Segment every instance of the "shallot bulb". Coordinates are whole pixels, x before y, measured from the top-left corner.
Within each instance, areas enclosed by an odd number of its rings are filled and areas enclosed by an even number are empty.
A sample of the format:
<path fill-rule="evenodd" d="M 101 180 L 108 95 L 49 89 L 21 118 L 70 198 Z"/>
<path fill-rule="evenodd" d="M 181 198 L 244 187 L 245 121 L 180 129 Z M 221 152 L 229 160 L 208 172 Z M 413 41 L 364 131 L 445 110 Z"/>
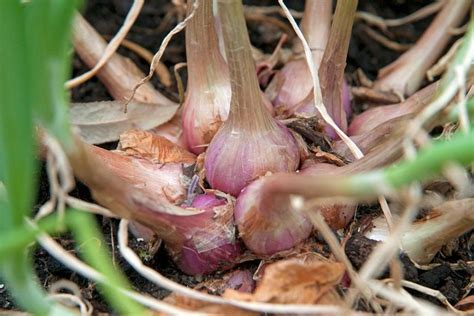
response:
<path fill-rule="evenodd" d="M 156 212 L 149 214 L 154 221 L 160 222 L 169 232 L 171 238 L 162 238 L 167 248 L 180 269 L 184 272 L 191 275 L 200 275 L 212 272 L 218 269 L 224 269 L 232 267 L 235 264 L 237 256 L 240 255 L 241 249 L 239 244 L 235 237 L 235 228 L 233 218 L 233 203 L 225 198 L 221 198 L 211 192 L 195 196 L 190 208 L 201 211 L 202 213 L 188 216 L 177 216 L 169 214 Z M 171 236 L 171 232 L 177 236 Z"/>
<path fill-rule="evenodd" d="M 241 190 L 254 179 L 264 175 L 268 172 L 290 172 L 297 169 L 299 162 L 299 152 L 296 142 L 288 129 L 280 123 L 274 121 L 272 126 L 256 130 L 248 130 L 242 127 L 235 127 L 230 124 L 226 124 L 214 138 L 206 154 L 205 166 L 206 172 L 206 178 L 212 187 L 235 196 L 238 196 Z"/>
<path fill-rule="evenodd" d="M 275 75 L 267 90 L 270 96 L 273 92 L 272 89 L 277 89 L 276 94 L 272 101 L 275 108 L 276 113 L 284 117 L 291 116 L 295 114 L 307 117 L 316 116 L 320 116 L 315 106 L 312 91 L 313 86 L 311 76 L 305 59 L 297 59 L 289 62 Z M 351 107 L 350 88 L 344 79 L 342 91 L 342 107 L 346 114 L 345 119 L 350 116 L 352 111 Z M 326 129 L 327 134 L 333 139 L 337 138 L 337 134 L 329 125 Z M 339 126 L 347 125 L 347 121 L 343 123 L 336 119 L 335 123 Z"/>
<path fill-rule="evenodd" d="M 240 253 L 240 246 L 236 240 L 233 216 L 234 205 L 231 198 L 221 197 L 216 193 L 210 192 L 196 196 L 190 205 L 183 204 L 188 196 L 188 187 L 189 179 L 183 174 L 183 168 L 190 165 L 179 163 L 155 164 L 148 160 L 122 155 L 77 142 L 78 148 L 70 157 L 76 176 L 90 188 L 95 199 L 101 204 L 120 216 L 137 222 L 151 229 L 165 244 L 173 259 L 183 272 L 190 274 L 202 274 L 209 273 L 217 269 L 231 267 Z"/>
<path fill-rule="evenodd" d="M 289 195 L 281 195 L 267 194 L 264 189 L 265 183 L 270 176 L 260 178 L 249 185 L 244 189 L 237 199 L 234 213 L 235 221 L 238 227 L 239 233 L 246 246 L 256 254 L 267 255 L 271 255 L 280 251 L 290 249 L 307 238 L 308 238 L 312 230 L 312 225 L 308 218 L 301 212 L 296 210 L 292 207 Z"/>
<path fill-rule="evenodd" d="M 231 78 L 232 97 L 230 114 L 228 119 L 213 139 L 207 150 L 205 161 L 206 177 L 210 185 L 214 188 L 233 195 L 237 196 L 243 188 L 253 180 L 269 172 L 290 172 L 297 169 L 299 162 L 299 151 L 295 140 L 288 129 L 273 118 L 264 105 L 255 70 L 255 65 L 251 55 L 250 44 L 243 14 L 242 4 L 236 1 L 224 1 L 219 3 L 219 11 L 222 23 L 227 57 Z"/>

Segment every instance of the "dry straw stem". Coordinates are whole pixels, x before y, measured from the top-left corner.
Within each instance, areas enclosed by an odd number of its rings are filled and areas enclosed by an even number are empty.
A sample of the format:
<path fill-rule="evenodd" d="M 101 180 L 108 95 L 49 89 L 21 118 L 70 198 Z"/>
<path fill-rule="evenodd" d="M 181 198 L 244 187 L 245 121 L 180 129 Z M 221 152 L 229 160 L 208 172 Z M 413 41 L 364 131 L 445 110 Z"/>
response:
<path fill-rule="evenodd" d="M 442 110 L 456 95 L 460 89 L 465 89 L 465 80 L 461 80 L 466 78 L 470 68 L 472 68 L 472 63 L 474 59 L 474 21 L 471 21 L 467 32 L 452 64 L 445 74 L 442 80 L 439 92 L 428 106 L 421 110 L 409 124 L 407 128 L 403 143 L 406 157 L 412 160 L 416 155 L 416 150 L 414 147 L 413 142 L 426 122 Z M 460 115 L 467 115 L 466 110 L 461 108 Z"/>
<path fill-rule="evenodd" d="M 379 75 L 374 87 L 381 90 L 391 91 L 404 96 L 409 96 L 418 90 L 425 76 L 426 72 L 439 57 L 451 37 L 450 30 L 459 25 L 468 12 L 471 4 L 471 0 L 448 0 L 443 2 L 444 6 L 430 25 L 413 47 L 402 55 L 394 62 L 379 71 Z"/>
<path fill-rule="evenodd" d="M 112 39 L 105 49 L 102 56 L 97 63 L 92 69 L 85 73 L 66 82 L 66 88 L 70 89 L 83 83 L 93 77 L 107 62 L 113 55 L 120 45 L 121 41 L 125 38 L 139 14 L 144 3 L 144 0 L 134 0 L 133 4 L 130 9 L 123 24 L 117 33 Z"/>
<path fill-rule="evenodd" d="M 402 280 L 401 284 L 402 286 L 419 292 L 424 294 L 435 298 L 441 302 L 443 304 L 451 311 L 457 314 L 469 314 L 469 313 L 461 311 L 457 309 L 449 303 L 448 299 L 439 291 L 420 285 L 410 281 Z M 393 279 L 385 279 L 381 281 L 388 284 L 393 283 Z"/>
<path fill-rule="evenodd" d="M 49 135 L 46 131 L 41 131 L 41 140 L 47 150 L 47 172 L 50 185 L 50 193 L 51 197 L 49 201 L 44 204 L 36 215 L 35 219 L 37 220 L 52 213 L 56 208 L 60 216 L 64 215 L 67 197 L 69 192 L 74 188 L 75 184 L 74 178 L 72 175 L 72 169 L 67 158 L 67 157 L 58 141 L 53 137 Z"/>
<path fill-rule="evenodd" d="M 51 294 L 47 297 L 57 302 L 66 307 L 76 306 L 80 309 L 79 310 L 81 316 L 89 316 L 93 314 L 93 307 L 90 302 L 79 297 L 75 295 L 66 293 L 58 293 L 54 294 Z"/>
<path fill-rule="evenodd" d="M 151 64 L 153 59 L 153 55 L 150 51 L 136 43 L 126 39 L 123 39 L 120 45 L 128 49 L 146 61 Z M 167 88 L 171 87 L 172 83 L 171 75 L 167 68 L 164 64 L 160 62 L 157 66 L 155 72 L 159 79 L 162 84 Z"/>
<path fill-rule="evenodd" d="M 413 298 L 411 295 L 402 289 L 397 290 L 390 286 L 387 286 L 381 282 L 377 280 L 371 280 L 366 283 L 371 289 L 375 293 L 381 296 L 399 306 L 412 311 L 416 315 L 446 315 L 446 310 L 443 310 L 436 306 L 430 303 Z M 406 311 L 401 313 L 406 316 L 407 312 Z M 402 283 L 406 281 L 402 281 Z"/>
<path fill-rule="evenodd" d="M 418 21 L 427 17 L 439 11 L 443 6 L 445 0 L 438 0 L 404 17 L 396 19 L 384 19 L 376 15 L 372 14 L 368 12 L 358 11 L 355 16 L 356 20 L 360 20 L 364 21 L 369 24 L 374 25 L 381 29 L 382 31 L 386 31 L 388 27 L 395 27 L 400 26 Z"/>
<path fill-rule="evenodd" d="M 83 298 L 80 289 L 77 284 L 71 281 L 65 279 L 61 279 L 53 283 L 52 283 L 48 290 L 48 297 L 59 302 L 68 307 L 74 306 L 78 307 L 81 315 L 92 315 L 94 309 L 91 303 L 87 300 Z M 69 293 L 60 293 L 60 291 L 66 291 Z"/>
<path fill-rule="evenodd" d="M 276 304 L 253 302 L 247 302 L 210 295 L 202 292 L 197 291 L 170 280 L 163 276 L 155 270 L 145 266 L 137 255 L 128 246 L 128 220 L 121 220 L 118 233 L 119 248 L 122 255 L 135 270 L 147 279 L 161 287 L 181 295 L 210 303 L 230 305 L 244 309 L 263 313 L 304 314 L 322 315 L 339 314 L 350 314 L 350 311 L 334 305 L 309 305 L 287 304 Z"/>
<path fill-rule="evenodd" d="M 97 75 L 104 84 L 112 96 L 117 100 L 126 100 L 132 91 L 135 85 L 144 75 L 138 67 L 129 59 L 115 53 L 111 57 L 105 65 L 98 71 Z M 106 42 L 102 37 L 81 15 L 77 14 L 73 26 L 73 41 L 76 51 L 85 64 L 91 67 L 97 63 L 106 50 Z M 152 84 L 148 84 L 143 86 L 140 90 L 136 92 L 134 100 L 138 102 L 159 104 L 164 105 L 173 105 L 174 103 L 169 100 L 153 88 Z"/>
<path fill-rule="evenodd" d="M 338 261 L 342 262 L 345 266 L 348 273 L 351 279 L 367 299 L 369 303 L 374 309 L 378 313 L 382 313 L 382 309 L 376 302 L 373 298 L 372 294 L 368 288 L 367 285 L 362 282 L 357 273 L 352 266 L 342 247 L 341 247 L 337 238 L 329 227 L 320 213 L 311 212 L 307 212 L 307 214 L 316 229 L 321 233 L 331 249 L 332 252 Z"/>
<path fill-rule="evenodd" d="M 136 93 L 138 89 L 150 80 L 153 76 L 153 74 L 158 66 L 161 58 L 163 55 L 167 46 L 175 34 L 176 34 L 183 30 L 187 24 L 190 19 L 195 15 L 196 9 L 199 4 L 199 0 L 196 0 L 193 5 L 193 8 L 189 15 L 181 22 L 176 25 L 166 36 L 163 40 L 158 51 L 153 57 L 150 67 L 148 75 L 142 78 L 133 88 L 131 94 L 127 99 L 127 103 L 134 99 Z"/>

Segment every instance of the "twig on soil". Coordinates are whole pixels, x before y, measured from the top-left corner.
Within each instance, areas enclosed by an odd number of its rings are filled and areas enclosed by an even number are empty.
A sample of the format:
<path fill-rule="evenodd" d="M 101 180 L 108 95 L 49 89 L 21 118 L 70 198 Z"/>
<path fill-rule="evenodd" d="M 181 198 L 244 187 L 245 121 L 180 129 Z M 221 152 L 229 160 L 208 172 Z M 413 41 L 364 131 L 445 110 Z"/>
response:
<path fill-rule="evenodd" d="M 441 9 L 443 5 L 443 1 L 437 1 L 424 7 L 404 17 L 396 19 L 384 19 L 376 15 L 372 14 L 368 12 L 364 12 L 360 11 L 356 13 L 356 19 L 359 19 L 369 24 L 374 25 L 384 31 L 389 27 L 394 27 L 401 26 L 405 24 L 412 23 L 425 18 L 437 12 Z"/>
<path fill-rule="evenodd" d="M 244 11 L 245 13 L 249 12 L 263 14 L 273 14 L 277 13 L 284 17 L 286 16 L 284 10 L 279 6 L 252 6 L 246 5 L 248 6 L 244 6 Z M 301 19 L 305 13 L 291 9 L 289 10 L 293 17 Z"/>
<path fill-rule="evenodd" d="M 161 58 L 163 56 L 164 52 L 173 36 L 183 30 L 187 24 L 190 19 L 195 15 L 196 9 L 199 4 L 199 0 L 196 0 L 193 5 L 193 9 L 187 17 L 181 22 L 174 27 L 166 36 L 163 40 L 158 51 L 153 57 L 148 75 L 141 79 L 134 87 L 131 96 L 127 99 L 124 110 L 126 113 L 126 108 L 128 104 L 133 98 L 138 88 L 150 80 L 153 76 L 153 74 L 158 66 Z"/>
<path fill-rule="evenodd" d="M 402 286 L 419 292 L 429 296 L 431 296 L 437 299 L 451 311 L 456 313 L 457 314 L 469 314 L 466 312 L 460 311 L 450 304 L 448 300 L 440 291 L 429 288 L 410 281 L 402 280 Z M 385 279 L 381 281 L 388 284 L 393 283 L 393 279 Z"/>
<path fill-rule="evenodd" d="M 112 39 L 107 46 L 102 56 L 95 66 L 90 70 L 83 74 L 66 82 L 66 88 L 69 89 L 81 84 L 93 77 L 106 63 L 113 55 L 116 51 L 120 45 L 121 41 L 124 39 L 134 23 L 139 14 L 144 3 L 144 0 L 134 0 L 133 4 L 130 9 L 125 19 L 123 24 L 117 33 Z"/>
<path fill-rule="evenodd" d="M 445 314 L 445 310 L 440 310 L 439 308 L 427 302 L 421 301 L 412 297 L 409 293 L 402 289 L 398 290 L 385 286 L 383 283 L 377 280 L 371 280 L 366 283 L 375 293 L 383 297 L 399 306 L 412 310 L 416 311 L 416 315 L 441 315 Z"/>
<path fill-rule="evenodd" d="M 150 65 L 153 59 L 153 55 L 150 51 L 136 43 L 127 39 L 123 39 L 120 45 L 128 49 L 146 61 L 147 61 Z M 155 71 L 156 75 L 158 76 L 159 80 L 164 86 L 169 88 L 172 84 L 171 75 L 169 71 L 165 65 L 161 62 L 159 62 Z"/>
<path fill-rule="evenodd" d="M 384 46 L 390 49 L 398 52 L 402 52 L 407 50 L 413 46 L 410 44 L 404 44 L 393 41 L 389 39 L 385 36 L 375 31 L 369 27 L 364 25 L 363 29 L 366 34 L 373 39 Z"/>

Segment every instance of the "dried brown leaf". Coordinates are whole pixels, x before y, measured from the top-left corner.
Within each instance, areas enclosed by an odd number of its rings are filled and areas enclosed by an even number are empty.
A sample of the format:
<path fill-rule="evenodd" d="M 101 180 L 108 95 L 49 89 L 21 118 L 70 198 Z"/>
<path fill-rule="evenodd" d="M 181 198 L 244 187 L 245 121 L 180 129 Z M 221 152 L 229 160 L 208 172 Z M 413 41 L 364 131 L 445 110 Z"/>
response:
<path fill-rule="evenodd" d="M 136 129 L 131 129 L 120 135 L 119 146 L 120 150 L 127 155 L 144 158 L 156 163 L 168 163 L 179 162 L 194 163 L 196 160 L 196 156 L 185 149 L 173 143 L 164 137 L 140 130 Z"/>
<path fill-rule="evenodd" d="M 195 299 L 183 296 L 173 293 L 164 299 L 164 301 L 173 305 L 179 307 L 189 310 L 200 312 L 207 315 L 209 314 L 228 315 L 241 315 L 245 316 L 250 315 L 259 315 L 259 313 L 244 310 L 237 307 L 227 305 L 223 305 L 212 303 L 200 301 Z M 166 315 L 164 314 L 157 314 L 160 315 Z"/>
<path fill-rule="evenodd" d="M 118 140 L 120 135 L 127 130 L 134 128 L 138 128 L 144 130 L 150 129 L 165 123 L 172 119 L 178 108 L 177 104 L 169 104 L 165 105 L 140 103 L 134 102 L 128 104 L 128 111 L 124 114 L 124 102 L 120 101 L 104 101 L 100 102 L 80 103 L 72 104 L 70 109 L 71 123 L 79 129 L 80 134 L 86 143 L 92 144 L 96 144 Z"/>
<path fill-rule="evenodd" d="M 252 294 L 239 292 L 231 290 L 226 290 L 224 297 L 250 301 L 254 301 L 287 304 L 334 304 L 339 305 L 343 303 L 341 299 L 335 290 L 335 286 L 341 281 L 344 272 L 344 268 L 343 264 L 335 262 L 322 262 L 314 260 L 303 261 L 296 259 L 287 259 L 269 265 L 265 268 L 265 272 L 261 281 L 257 286 L 256 290 Z"/>
<path fill-rule="evenodd" d="M 473 312 L 474 310 L 474 295 L 469 295 L 471 296 L 468 296 L 459 301 L 454 307 L 462 311 L 469 312 Z"/>

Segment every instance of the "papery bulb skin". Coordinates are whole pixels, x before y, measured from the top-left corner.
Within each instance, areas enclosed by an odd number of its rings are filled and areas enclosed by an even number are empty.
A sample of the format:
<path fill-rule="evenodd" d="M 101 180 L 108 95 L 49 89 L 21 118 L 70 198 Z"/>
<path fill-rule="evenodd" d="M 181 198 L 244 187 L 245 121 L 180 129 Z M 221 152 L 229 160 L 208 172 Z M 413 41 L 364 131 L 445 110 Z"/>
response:
<path fill-rule="evenodd" d="M 182 122 L 182 107 L 180 107 L 177 112 L 171 120 L 167 122 L 148 131 L 155 135 L 162 136 L 169 140 L 173 143 L 183 148 L 188 148 L 187 141 L 183 131 Z"/>
<path fill-rule="evenodd" d="M 238 227 L 239 233 L 246 246 L 255 253 L 261 255 L 271 255 L 284 250 L 290 249 L 307 238 L 308 238 L 312 230 L 312 224 L 302 211 L 293 210 L 290 199 L 288 195 L 275 195 L 269 196 L 262 192 L 262 188 L 265 184 L 267 177 L 262 177 L 249 185 L 242 191 L 237 200 L 234 213 L 235 221 Z"/>
<path fill-rule="evenodd" d="M 356 135 L 360 135 L 371 131 L 380 125 L 389 120 L 408 114 L 412 113 L 416 108 L 407 106 L 403 104 L 393 104 L 395 105 L 380 106 L 369 109 L 362 113 L 354 117 L 348 129 L 348 134 L 351 136 Z"/>
<path fill-rule="evenodd" d="M 151 229 L 156 236 L 162 240 L 175 262 L 187 274 L 205 274 L 213 271 L 232 267 L 240 253 L 240 245 L 236 239 L 233 215 L 234 205 L 233 199 L 221 193 L 208 192 L 195 197 L 190 205 L 185 205 L 189 180 L 182 170 L 191 164 L 177 163 L 157 164 L 145 159 L 122 155 L 93 146 L 80 143 L 78 154 L 70 157 L 77 177 L 90 188 L 93 196 L 98 202 L 119 216 L 134 221 Z"/>
<path fill-rule="evenodd" d="M 228 116 L 231 96 L 231 92 L 229 79 L 227 74 L 227 78 L 220 82 L 216 82 L 211 86 L 188 90 L 185 101 L 183 105 L 183 128 L 184 134 L 189 150 L 196 154 L 204 152 L 207 146 Z"/>
<path fill-rule="evenodd" d="M 418 112 L 430 102 L 437 91 L 439 87 L 439 83 L 433 83 L 413 94 L 411 97 L 400 103 L 390 105 L 374 107 L 354 117 L 348 129 L 348 133 L 350 136 L 357 135 L 361 135 L 365 133 L 372 132 L 373 129 L 390 120 L 406 115 Z"/>
<path fill-rule="evenodd" d="M 227 199 L 218 197 L 213 192 L 197 195 L 189 208 L 201 210 L 203 213 L 186 217 L 170 217 L 170 215 L 162 215 L 163 220 L 169 220 L 169 230 L 175 229 L 183 239 L 179 242 L 171 242 L 164 240 L 167 247 L 179 268 L 184 272 L 191 275 L 200 275 L 209 273 L 219 269 L 226 269 L 232 267 L 235 263 L 236 259 L 241 252 L 241 247 L 235 237 L 235 230 L 233 218 L 233 203 Z"/>
<path fill-rule="evenodd" d="M 295 171 L 299 164 L 299 152 L 297 144 L 291 133 L 285 126 L 274 120 L 274 128 L 251 131 L 235 128 L 231 125 L 225 125 L 215 136 L 206 154 L 205 167 L 207 180 L 212 187 L 237 197 L 241 190 L 252 181 L 257 178 L 264 175 L 268 172 L 290 172 Z"/>
<path fill-rule="evenodd" d="M 183 106 L 183 127 L 184 135 L 190 151 L 196 154 L 202 153 L 229 114 L 231 95 L 231 88 L 228 68 L 226 63 L 219 51 L 212 7 L 212 1 L 202 1 L 196 9 L 195 15 L 186 28 L 186 49 L 188 76 L 187 92 Z M 194 0 L 188 0 L 188 14 L 192 9 Z"/>
<path fill-rule="evenodd" d="M 348 223 L 350 223 L 355 213 L 356 207 L 355 205 L 337 204 L 329 204 L 325 205 L 320 205 L 312 211 L 319 211 L 327 223 L 332 229 L 337 230 L 346 227 Z M 310 160 L 306 160 L 301 169 L 300 173 L 303 175 L 319 175 L 330 174 L 339 167 L 332 164 L 324 163 L 317 163 Z"/>
<path fill-rule="evenodd" d="M 278 89 L 276 96 L 272 100 L 277 114 L 286 117 L 294 115 L 309 117 L 316 116 L 321 117 L 314 104 L 314 100 L 312 90 L 313 86 L 311 76 L 305 59 L 297 59 L 289 62 L 276 74 L 269 88 L 271 94 L 273 89 Z M 350 116 L 352 111 L 351 107 L 350 90 L 349 86 L 344 79 L 342 93 L 342 106 L 346 114 L 345 119 Z M 337 139 L 338 136 L 332 127 L 327 126 L 325 130 L 327 135 L 332 139 Z M 336 120 L 335 123 L 339 126 L 345 126 L 348 122 L 340 122 Z"/>
<path fill-rule="evenodd" d="M 279 89 L 276 96 L 272 101 L 276 108 L 277 112 L 289 115 L 296 113 L 308 116 L 313 116 L 317 114 L 317 110 L 314 106 L 312 99 L 304 102 L 306 97 L 311 93 L 313 86 L 310 73 L 305 59 L 297 59 L 288 62 L 275 76 L 272 81 L 272 85 L 278 85 Z"/>

